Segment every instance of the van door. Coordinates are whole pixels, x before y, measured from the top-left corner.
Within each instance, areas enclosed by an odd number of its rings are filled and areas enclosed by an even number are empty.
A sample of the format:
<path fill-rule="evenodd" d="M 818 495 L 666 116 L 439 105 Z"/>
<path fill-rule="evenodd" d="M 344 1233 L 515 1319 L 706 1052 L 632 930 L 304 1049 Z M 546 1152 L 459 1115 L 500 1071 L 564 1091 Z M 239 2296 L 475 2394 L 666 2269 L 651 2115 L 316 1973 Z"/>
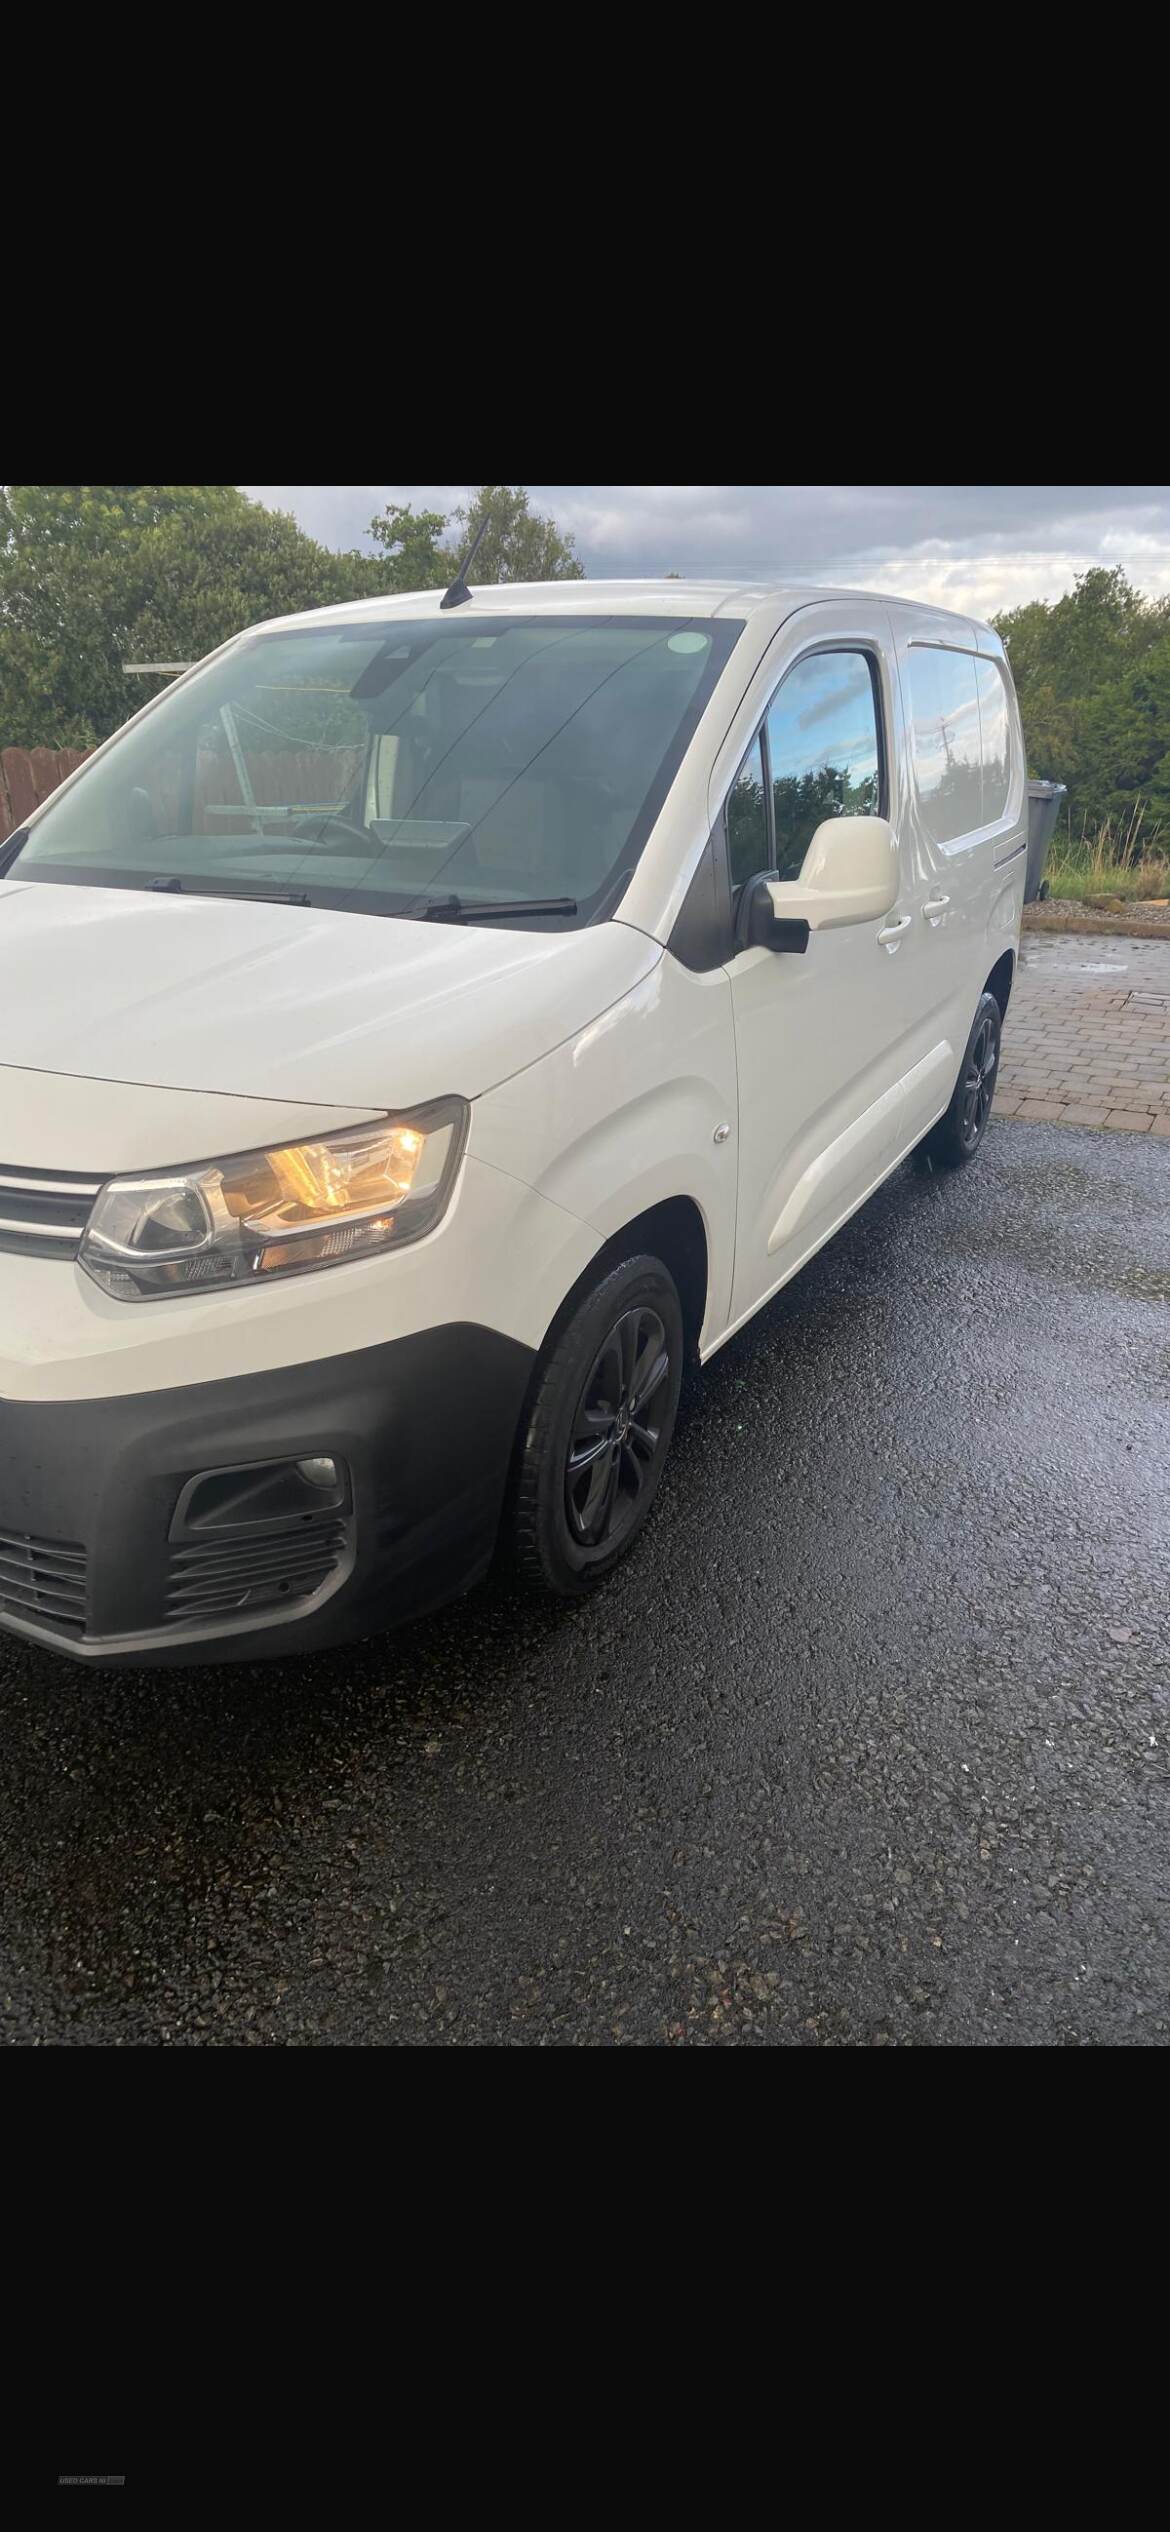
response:
<path fill-rule="evenodd" d="M 980 994 L 996 952 L 989 944 L 989 926 L 999 864 L 1019 849 L 1013 817 L 1009 698 L 997 660 L 979 655 L 977 629 L 952 618 L 907 610 L 891 617 L 905 720 L 905 751 L 908 775 L 907 823 L 924 876 L 922 904 L 923 932 L 937 975 L 934 999 L 948 1039 L 954 1048 L 953 1085 Z"/>
<path fill-rule="evenodd" d="M 876 813 L 889 815 L 899 845 L 900 883 L 896 904 L 882 921 L 813 934 L 803 956 L 759 947 L 741 951 L 729 962 L 739 1074 L 739 1194 L 731 1321 L 738 1322 L 793 1272 L 880 1180 L 911 1136 L 908 1119 L 946 1106 L 958 1058 L 948 1044 L 937 1053 L 935 966 L 922 944 L 924 881 L 906 795 L 900 697 L 884 609 L 851 600 L 809 606 L 784 632 L 785 661 L 763 727 L 728 801 L 726 826 L 733 890 L 768 864 L 758 858 L 774 842 L 774 868 L 782 879 L 797 877 L 814 830 L 826 815 Z"/>

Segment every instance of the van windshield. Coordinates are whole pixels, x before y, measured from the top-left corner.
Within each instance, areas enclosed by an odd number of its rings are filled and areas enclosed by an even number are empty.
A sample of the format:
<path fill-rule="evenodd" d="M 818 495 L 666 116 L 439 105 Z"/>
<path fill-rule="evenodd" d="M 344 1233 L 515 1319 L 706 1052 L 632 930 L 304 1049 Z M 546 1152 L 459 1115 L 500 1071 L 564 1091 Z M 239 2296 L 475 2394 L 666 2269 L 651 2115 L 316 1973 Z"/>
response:
<path fill-rule="evenodd" d="M 18 849 L 19 879 L 272 897 L 366 912 L 492 920 L 491 908 L 516 908 L 518 922 L 563 929 L 614 909 L 741 627 L 736 621 L 680 618 L 487 615 L 476 603 L 461 615 L 255 633 L 168 695 L 48 808 Z"/>

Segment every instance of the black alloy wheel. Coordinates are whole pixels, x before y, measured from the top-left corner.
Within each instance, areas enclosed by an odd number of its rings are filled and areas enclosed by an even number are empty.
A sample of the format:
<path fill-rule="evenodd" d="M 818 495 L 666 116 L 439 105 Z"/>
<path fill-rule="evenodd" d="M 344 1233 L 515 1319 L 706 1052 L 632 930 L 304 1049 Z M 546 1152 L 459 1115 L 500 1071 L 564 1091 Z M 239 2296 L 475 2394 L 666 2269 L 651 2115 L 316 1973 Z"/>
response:
<path fill-rule="evenodd" d="M 674 1427 L 683 1370 L 684 1330 L 679 1292 L 663 1260 L 640 1253 L 607 1267 L 550 1336 L 536 1371 L 524 1429 L 519 1439 L 509 1526 L 514 1564 L 523 1578 L 567 1597 L 585 1593 L 608 1574 L 637 1538 L 655 1500 Z"/>
<path fill-rule="evenodd" d="M 571 1431 L 564 1472 L 565 1507 L 570 1529 L 583 1546 L 596 1548 L 617 1544 L 633 1523 L 646 1478 L 664 1437 L 661 1411 L 669 1399 L 670 1352 L 663 1320 L 654 1309 L 641 1305 L 625 1312 L 606 1335 L 582 1388 Z"/>
<path fill-rule="evenodd" d="M 950 1169 L 964 1166 L 973 1158 L 982 1145 L 991 1110 L 1000 1059 L 1001 1013 L 995 997 L 987 990 L 981 995 L 952 1097 L 945 1113 L 924 1139 L 923 1150 L 934 1161 Z"/>
<path fill-rule="evenodd" d="M 995 1006 L 980 1021 L 967 1053 L 963 1077 L 963 1098 L 960 1130 L 965 1147 L 973 1152 L 986 1125 L 991 1106 L 999 1057 L 999 1021 Z"/>

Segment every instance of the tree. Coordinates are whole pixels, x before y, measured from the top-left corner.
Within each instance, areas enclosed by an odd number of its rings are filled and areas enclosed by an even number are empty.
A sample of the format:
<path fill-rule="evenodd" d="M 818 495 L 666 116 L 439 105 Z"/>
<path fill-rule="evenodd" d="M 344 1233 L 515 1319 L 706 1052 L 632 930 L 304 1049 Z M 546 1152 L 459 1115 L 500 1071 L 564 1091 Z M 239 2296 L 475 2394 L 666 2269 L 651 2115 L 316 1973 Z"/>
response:
<path fill-rule="evenodd" d="M 1054 603 L 1035 602 L 994 619 L 1007 648 L 1018 690 L 1038 681 L 1047 684 L 1058 701 L 1080 702 L 1118 675 L 1170 627 L 1170 601 L 1152 602 L 1131 586 L 1121 569 L 1096 567 L 1076 577 L 1073 590 Z"/>
<path fill-rule="evenodd" d="M 290 516 L 265 510 L 231 486 L 8 486 L 0 490 L 0 742 L 21 745 L 84 745 L 108 735 L 149 697 L 152 681 L 126 678 L 122 663 L 140 658 L 196 659 L 234 633 L 267 616 L 379 592 L 387 583 L 386 565 L 377 557 L 332 553 L 307 537 Z"/>
<path fill-rule="evenodd" d="M 291 516 L 248 503 L 243 514 L 208 519 L 193 538 L 186 522 L 173 516 L 152 533 L 149 550 L 153 586 L 134 623 L 133 638 L 138 658 L 198 659 L 235 632 L 270 618 L 385 592 L 389 580 L 381 558 L 330 551 L 308 537 Z M 149 689 L 149 680 L 128 681 Z"/>
<path fill-rule="evenodd" d="M 234 486 L 0 486 L 0 744 L 82 746 L 107 736 L 150 696 L 151 680 L 125 677 L 127 661 L 198 659 L 236 632 L 267 618 L 361 597 L 448 585 L 482 517 L 490 522 L 474 573 L 483 582 L 583 576 L 572 542 L 549 520 L 532 515 L 522 487 L 484 486 L 455 518 L 393 505 L 371 526 L 374 554 L 331 552 L 306 535 L 293 518 L 251 501 Z M 440 541 L 454 527 L 456 541 Z"/>
<path fill-rule="evenodd" d="M 1144 837 L 1149 842 L 1160 825 L 1162 843 L 1170 833 L 1170 634 L 1145 650 L 1134 664 L 1089 704 L 1084 715 L 1079 793 L 1080 807 L 1091 823 L 1108 818 L 1128 824 L 1139 799 L 1145 808 Z"/>
<path fill-rule="evenodd" d="M 443 514 L 431 511 L 413 512 L 409 505 L 389 505 L 384 513 L 371 522 L 370 534 L 386 556 L 387 587 L 406 592 L 447 586 L 453 574 L 438 542 L 447 523 Z"/>
<path fill-rule="evenodd" d="M 238 497 L 220 487 L 6 486 L 0 494 L 0 735 L 7 744 L 84 744 L 112 728 L 144 698 L 120 674 L 128 633 L 149 582 L 141 552 L 152 530 L 180 510 L 187 516 L 193 540 Z"/>
<path fill-rule="evenodd" d="M 413 512 L 409 505 L 392 505 L 371 523 L 370 534 L 388 558 L 395 590 L 445 588 L 453 580 L 485 517 L 488 529 L 473 563 L 473 585 L 584 578 L 584 571 L 571 536 L 560 534 L 553 521 L 531 512 L 524 487 L 484 485 L 447 518 L 437 512 Z"/>
<path fill-rule="evenodd" d="M 1066 782 L 1072 827 L 1111 816 L 1128 819 L 1139 799 L 1163 799 L 1167 789 L 1166 761 L 1170 753 L 1170 687 L 1160 663 L 1170 647 L 1170 599 L 1152 601 L 1132 587 L 1121 570 L 1098 567 L 1078 576 L 1072 591 L 1054 603 L 1033 602 L 992 619 L 1004 641 L 1019 698 L 1030 771 Z"/>
<path fill-rule="evenodd" d="M 530 512 L 527 492 L 521 486 L 483 485 L 468 503 L 455 510 L 454 518 L 461 523 L 462 535 L 446 549 L 451 578 L 486 517 L 488 529 L 473 566 L 473 585 L 582 579 L 586 576 L 572 536 L 560 534 L 553 521 Z"/>

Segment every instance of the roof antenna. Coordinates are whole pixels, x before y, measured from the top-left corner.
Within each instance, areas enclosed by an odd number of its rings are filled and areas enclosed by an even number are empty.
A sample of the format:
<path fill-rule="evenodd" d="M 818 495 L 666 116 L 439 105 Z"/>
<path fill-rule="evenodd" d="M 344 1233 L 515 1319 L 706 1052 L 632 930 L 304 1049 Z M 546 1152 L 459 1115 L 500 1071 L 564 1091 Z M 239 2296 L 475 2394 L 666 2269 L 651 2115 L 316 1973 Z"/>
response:
<path fill-rule="evenodd" d="M 454 579 L 439 602 L 441 610 L 453 608 L 469 601 L 472 594 L 466 583 L 466 574 L 483 540 L 490 522 L 490 512 L 486 512 L 469 550 Z"/>

